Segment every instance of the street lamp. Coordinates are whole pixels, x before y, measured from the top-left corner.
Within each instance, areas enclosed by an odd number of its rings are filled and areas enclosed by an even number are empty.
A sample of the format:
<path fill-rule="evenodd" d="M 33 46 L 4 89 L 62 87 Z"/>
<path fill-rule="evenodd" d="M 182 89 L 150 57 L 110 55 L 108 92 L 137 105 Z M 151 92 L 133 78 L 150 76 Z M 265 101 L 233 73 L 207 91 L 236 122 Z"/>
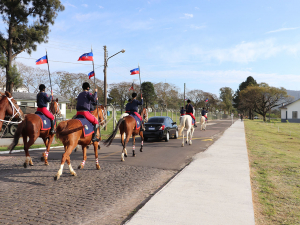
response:
<path fill-rule="evenodd" d="M 107 63 L 109 59 L 120 53 L 124 53 L 125 51 L 125 49 L 123 49 L 115 54 L 107 58 L 107 50 L 105 45 L 104 47 L 104 71 L 103 69 L 104 75 L 104 104 L 106 107 L 107 103 L 107 88 L 106 73 Z"/>

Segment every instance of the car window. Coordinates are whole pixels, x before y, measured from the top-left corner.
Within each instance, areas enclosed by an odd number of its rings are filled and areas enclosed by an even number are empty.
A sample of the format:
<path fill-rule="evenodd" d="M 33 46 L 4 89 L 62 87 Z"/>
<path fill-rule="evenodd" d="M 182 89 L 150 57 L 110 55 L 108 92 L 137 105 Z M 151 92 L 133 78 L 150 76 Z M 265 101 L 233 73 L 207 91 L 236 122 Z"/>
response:
<path fill-rule="evenodd" d="M 149 118 L 148 123 L 163 123 L 164 122 L 164 118 L 155 118 L 151 117 L 153 118 Z"/>

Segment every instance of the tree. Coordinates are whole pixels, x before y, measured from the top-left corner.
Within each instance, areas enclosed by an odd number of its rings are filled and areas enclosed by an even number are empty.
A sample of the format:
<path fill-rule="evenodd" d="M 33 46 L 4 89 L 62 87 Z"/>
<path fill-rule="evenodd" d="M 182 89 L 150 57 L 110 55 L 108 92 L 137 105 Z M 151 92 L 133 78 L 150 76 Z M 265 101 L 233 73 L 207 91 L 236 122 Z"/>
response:
<path fill-rule="evenodd" d="M 262 83 L 257 86 L 249 86 L 240 93 L 241 100 L 241 104 L 245 104 L 248 108 L 249 106 L 253 108 L 255 112 L 263 116 L 263 120 L 266 121 L 266 116 L 269 111 L 273 108 L 280 105 L 280 101 L 287 97 L 288 97 L 286 90 L 283 88 L 270 87 L 267 83 Z"/>
<path fill-rule="evenodd" d="M 12 69 L 12 60 L 19 54 L 25 50 L 29 55 L 33 51 L 35 51 L 37 46 L 36 43 L 40 43 L 44 42 L 47 43 L 50 24 L 54 25 L 54 20 L 57 16 L 57 12 L 64 10 L 64 7 L 59 0 L 42 0 L 44 1 L 36 0 L 0 0 L 0 13 L 2 16 L 3 20 L 7 27 L 7 34 L 0 33 L 0 44 L 1 48 L 0 52 L 4 53 L 6 60 L 6 91 L 12 92 L 16 81 L 11 71 Z"/>
<path fill-rule="evenodd" d="M 162 82 L 154 84 L 154 87 L 157 98 L 157 104 L 168 108 L 179 108 L 182 104 L 182 102 L 180 98 L 180 93 L 179 95 L 178 89 L 175 85 L 167 83 L 162 83 Z"/>
<path fill-rule="evenodd" d="M 149 82 L 144 82 L 141 84 L 142 88 L 143 98 L 146 105 L 146 109 L 148 106 L 148 104 L 153 104 L 156 98 L 156 96 L 154 88 L 153 83 Z"/>
<path fill-rule="evenodd" d="M 127 82 L 121 82 L 119 83 L 114 83 L 110 85 L 111 87 L 109 94 L 110 100 L 114 103 L 119 105 L 121 109 L 121 114 L 123 111 L 124 105 L 127 99 L 131 98 L 131 94 L 129 91 L 129 89 L 131 85 L 131 83 Z"/>
<path fill-rule="evenodd" d="M 220 88 L 220 98 L 223 102 L 228 113 L 229 114 L 232 109 L 233 90 L 229 87 L 222 87 L 224 88 Z"/>

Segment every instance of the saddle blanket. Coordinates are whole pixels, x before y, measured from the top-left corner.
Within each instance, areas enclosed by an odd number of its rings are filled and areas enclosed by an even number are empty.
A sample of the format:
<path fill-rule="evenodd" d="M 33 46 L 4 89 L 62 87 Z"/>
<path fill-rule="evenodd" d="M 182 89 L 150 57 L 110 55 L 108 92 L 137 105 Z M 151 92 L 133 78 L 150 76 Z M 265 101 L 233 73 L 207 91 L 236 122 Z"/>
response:
<path fill-rule="evenodd" d="M 84 125 L 83 133 L 84 131 L 84 137 L 88 136 L 94 133 L 94 125 L 90 122 L 82 115 L 78 115 L 74 118 L 80 121 L 82 125 L 83 127 Z"/>
<path fill-rule="evenodd" d="M 136 129 L 139 129 L 141 125 L 141 121 L 140 120 L 134 113 L 130 113 L 130 116 L 134 118 L 136 122 Z"/>
<path fill-rule="evenodd" d="M 43 112 L 36 111 L 35 114 L 39 116 L 41 120 L 42 124 L 42 126 L 41 130 L 47 130 L 51 129 L 51 120 L 42 113 Z"/>

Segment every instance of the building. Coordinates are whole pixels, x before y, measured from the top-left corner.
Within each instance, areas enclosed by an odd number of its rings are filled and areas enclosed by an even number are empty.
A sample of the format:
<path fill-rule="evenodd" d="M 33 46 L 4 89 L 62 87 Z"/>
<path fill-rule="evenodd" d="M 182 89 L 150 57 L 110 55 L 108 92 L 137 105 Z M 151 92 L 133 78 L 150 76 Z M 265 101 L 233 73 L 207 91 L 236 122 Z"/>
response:
<path fill-rule="evenodd" d="M 37 107 L 36 98 L 37 98 L 37 94 L 35 93 L 17 92 L 13 92 L 13 96 L 19 106 Z M 58 95 L 54 95 L 53 97 L 54 99 L 58 98 L 58 101 L 60 109 L 63 119 L 67 118 L 66 117 L 66 103 L 69 103 L 69 100 L 68 100 L 63 97 Z M 49 103 L 47 108 L 49 109 Z"/>
<path fill-rule="evenodd" d="M 288 122 L 286 121 L 293 123 L 300 123 L 300 99 L 297 100 L 290 103 L 286 104 L 283 103 L 281 107 L 278 108 L 281 110 L 281 122 Z"/>

